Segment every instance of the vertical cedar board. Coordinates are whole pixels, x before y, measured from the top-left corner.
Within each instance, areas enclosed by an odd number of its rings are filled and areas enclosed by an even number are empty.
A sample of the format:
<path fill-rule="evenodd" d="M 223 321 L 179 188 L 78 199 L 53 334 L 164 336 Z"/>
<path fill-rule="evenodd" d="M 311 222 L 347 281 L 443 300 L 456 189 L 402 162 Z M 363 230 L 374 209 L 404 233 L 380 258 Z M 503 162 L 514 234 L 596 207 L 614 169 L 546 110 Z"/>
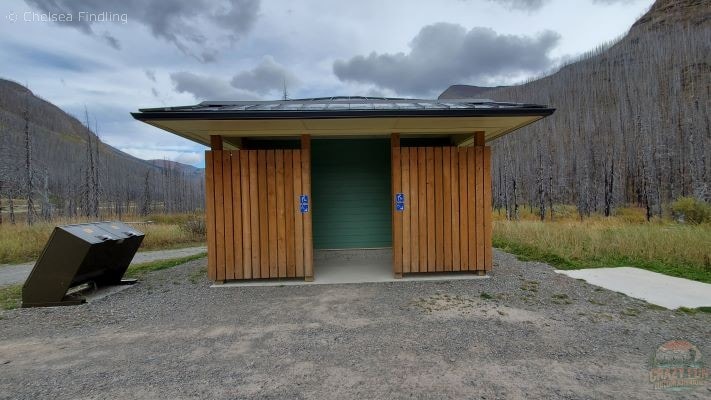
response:
<path fill-rule="evenodd" d="M 394 198 L 395 194 L 401 191 L 402 178 L 401 173 L 400 148 L 400 140 L 398 134 L 391 134 L 391 185 L 392 185 L 390 205 L 392 215 L 393 235 L 392 245 L 393 253 L 393 272 L 396 277 L 402 274 L 402 213 L 395 210 Z"/>
<path fill-rule="evenodd" d="M 451 206 L 451 147 L 445 147 L 441 150 L 443 151 L 442 164 L 442 184 L 443 202 L 441 207 L 443 210 L 443 226 L 443 241 L 444 251 L 443 255 L 444 267 L 444 271 L 452 271 L 452 241 Z"/>
<path fill-rule="evenodd" d="M 260 278 L 270 278 L 269 257 L 269 233 L 268 226 L 267 193 L 267 155 L 265 150 L 258 150 L 258 197 L 260 242 L 259 246 L 260 250 Z"/>
<path fill-rule="evenodd" d="M 467 155 L 467 202 L 469 206 L 468 215 L 468 234 L 469 238 L 468 261 L 469 270 L 476 270 L 476 244 L 479 239 L 476 235 L 476 204 L 475 200 L 476 190 L 475 169 L 476 159 L 476 155 L 474 147 L 466 147 Z"/>
<path fill-rule="evenodd" d="M 485 262 L 485 268 L 487 271 L 493 269 L 493 261 L 492 238 L 493 231 L 492 214 L 492 193 L 491 160 L 491 147 L 487 146 L 483 148 L 484 154 L 483 172 L 484 182 L 484 240 Z"/>
<path fill-rule="evenodd" d="M 409 273 L 411 270 L 411 254 L 410 231 L 411 194 L 409 182 L 410 178 L 409 163 L 409 148 L 399 148 L 401 161 L 401 176 L 402 180 L 401 185 L 401 191 L 405 197 L 405 206 L 404 211 L 400 212 L 402 220 L 402 273 Z"/>
<path fill-rule="evenodd" d="M 242 227 L 243 259 L 243 277 L 246 279 L 252 279 L 252 270 L 251 237 L 250 214 L 251 216 L 250 202 L 249 167 L 249 152 L 244 150 L 240 150 L 240 172 L 241 198 Z"/>
<path fill-rule="evenodd" d="M 458 148 L 459 178 L 459 194 L 460 220 L 459 224 L 460 240 L 460 256 L 461 260 L 460 265 L 460 270 L 465 271 L 469 269 L 468 253 L 469 241 L 474 238 L 469 238 L 468 231 L 468 217 L 467 172 L 467 153 L 466 148 Z"/>
<path fill-rule="evenodd" d="M 274 278 L 278 277 L 277 252 L 277 217 L 276 194 L 275 157 L 275 150 L 266 150 L 267 199 L 268 241 L 269 277 Z"/>
<path fill-rule="evenodd" d="M 234 273 L 234 279 L 244 279 L 243 260 L 242 212 L 241 178 L 240 150 L 231 151 L 231 159 L 232 163 L 231 168 L 232 192 L 233 231 Z"/>
<path fill-rule="evenodd" d="M 222 167 L 222 159 L 223 151 L 214 151 L 213 159 L 215 195 L 216 247 L 216 281 L 225 281 L 225 242 L 224 215 L 223 190 Z"/>
<path fill-rule="evenodd" d="M 294 194 L 293 161 L 293 150 L 284 150 L 284 183 L 285 187 L 284 194 L 285 232 L 286 246 L 286 265 L 288 277 L 295 277 L 295 260 L 294 247 L 295 249 L 294 214 L 295 209 Z"/>
<path fill-rule="evenodd" d="M 216 279 L 216 251 L 215 222 L 214 187 L 213 158 L 213 151 L 205 151 L 205 174 L 206 202 L 206 231 L 208 250 L 208 278 L 213 281 Z"/>
<path fill-rule="evenodd" d="M 258 166 L 258 151 L 254 150 L 249 150 L 249 167 L 250 219 L 252 266 L 252 278 L 256 279 L 261 277 L 261 251 L 260 242 L 261 232 L 259 228 L 260 212 L 260 200 Z"/>
<path fill-rule="evenodd" d="M 292 206 L 294 210 L 295 252 L 295 271 L 296 277 L 304 277 L 304 241 L 303 218 L 299 206 L 299 197 L 303 192 L 302 184 L 301 155 L 301 150 L 295 150 L 293 156 L 293 162 L 294 196 Z"/>
<path fill-rule="evenodd" d="M 286 249 L 286 230 L 284 202 L 285 187 L 284 178 L 284 150 L 279 149 L 275 151 L 275 160 L 276 166 L 275 170 L 276 176 L 276 202 L 277 218 L 276 222 L 277 232 L 277 260 L 278 276 L 282 278 L 287 276 Z"/>
<path fill-rule="evenodd" d="M 301 143 L 302 153 L 301 157 L 302 165 L 302 185 L 304 194 L 308 195 L 310 200 L 310 211 L 303 213 L 304 237 L 304 273 L 305 279 L 313 280 L 313 243 L 312 220 L 312 208 L 319 205 L 313 204 L 311 192 L 311 140 L 310 135 L 301 135 Z"/>
<path fill-rule="evenodd" d="M 485 259 L 484 212 L 484 187 L 483 166 L 484 162 L 483 151 L 483 146 L 475 146 L 476 160 L 475 169 L 476 189 L 475 194 L 476 198 L 474 202 L 476 209 L 476 235 L 477 241 L 475 242 L 476 246 L 476 270 L 484 270 Z"/>
<path fill-rule="evenodd" d="M 427 272 L 428 258 L 428 238 L 427 236 L 428 210 L 430 206 L 427 202 L 426 165 L 426 149 L 420 146 L 417 150 L 418 190 L 418 226 L 419 230 L 418 234 L 419 256 L 419 272 Z"/>
<path fill-rule="evenodd" d="M 452 271 L 460 271 L 461 267 L 460 250 L 459 236 L 460 238 L 459 203 L 459 153 L 457 148 L 452 148 L 451 153 L 451 215 L 452 219 L 451 223 L 452 235 Z"/>
<path fill-rule="evenodd" d="M 427 181 L 426 185 L 427 189 L 427 206 L 428 210 L 427 215 L 427 271 L 430 272 L 434 272 L 436 267 L 436 241 L 435 243 L 436 210 L 437 204 L 435 203 L 434 160 L 434 148 L 430 147 L 426 147 L 426 167 Z"/>
<path fill-rule="evenodd" d="M 443 173 L 442 169 L 443 163 L 443 152 L 442 147 L 434 147 L 434 163 L 435 201 L 434 205 L 435 213 L 435 271 L 440 272 L 444 270 L 444 227 L 443 180 Z"/>
<path fill-rule="evenodd" d="M 419 194 L 418 187 L 418 170 L 417 166 L 418 154 L 418 149 L 414 147 L 409 149 L 410 150 L 409 159 L 409 172 L 410 176 L 409 189 L 410 196 L 409 201 L 405 206 L 409 206 L 410 212 L 410 250 L 410 272 L 419 272 L 419 226 L 418 222 L 419 218 L 418 201 Z"/>
<path fill-rule="evenodd" d="M 231 151 L 223 151 L 223 194 L 224 216 L 225 248 L 225 280 L 234 280 L 235 274 L 235 270 L 234 237 L 233 232 L 234 228 L 233 217 L 232 177 L 232 167 Z"/>

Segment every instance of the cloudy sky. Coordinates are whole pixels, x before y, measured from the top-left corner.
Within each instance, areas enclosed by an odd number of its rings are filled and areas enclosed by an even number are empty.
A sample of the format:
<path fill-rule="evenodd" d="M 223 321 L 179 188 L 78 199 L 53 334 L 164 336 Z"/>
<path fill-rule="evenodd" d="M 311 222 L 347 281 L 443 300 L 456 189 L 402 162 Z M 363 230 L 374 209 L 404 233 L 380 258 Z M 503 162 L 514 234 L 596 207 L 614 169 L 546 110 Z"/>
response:
<path fill-rule="evenodd" d="M 203 100 L 280 99 L 285 83 L 290 98 L 343 95 L 435 97 L 451 84 L 506 85 L 553 70 L 560 63 L 625 33 L 636 19 L 650 6 L 653 0 L 370 0 L 348 1 L 316 0 L 4 0 L 0 1 L 0 51 L 3 56 L 0 77 L 27 84 L 33 92 L 75 115 L 82 115 L 85 105 L 98 124 L 102 140 L 140 158 L 165 158 L 202 166 L 204 147 L 133 120 L 128 113 L 139 108 L 193 104 Z"/>

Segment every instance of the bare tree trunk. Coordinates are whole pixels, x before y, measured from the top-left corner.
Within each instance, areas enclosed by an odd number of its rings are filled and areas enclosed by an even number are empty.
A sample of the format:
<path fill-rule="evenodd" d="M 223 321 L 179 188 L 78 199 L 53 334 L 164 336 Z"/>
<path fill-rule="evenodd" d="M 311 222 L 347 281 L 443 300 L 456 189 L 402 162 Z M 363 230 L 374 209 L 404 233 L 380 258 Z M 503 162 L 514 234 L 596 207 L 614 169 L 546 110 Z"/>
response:
<path fill-rule="evenodd" d="M 51 221 L 53 213 L 52 206 L 49 196 L 49 175 L 47 170 L 45 169 L 44 173 L 44 177 L 42 195 L 42 206 L 41 210 L 43 219 L 46 221 Z"/>
<path fill-rule="evenodd" d="M 543 172 L 544 174 L 543 158 L 541 146 L 539 143 L 539 162 L 537 174 L 538 200 L 539 198 L 539 217 L 542 222 L 545 220 L 546 210 L 545 194 L 544 185 L 544 181 Z"/>
<path fill-rule="evenodd" d="M 4 186 L 2 181 L 0 179 L 0 225 L 4 224 L 3 223 L 3 206 L 2 197 Z"/>
<path fill-rule="evenodd" d="M 609 171 L 606 167 L 604 183 L 605 187 L 604 206 L 604 215 L 607 217 L 611 216 L 612 210 L 613 195 L 614 185 L 614 157 L 611 157 Z"/>
<path fill-rule="evenodd" d="M 25 143 L 25 196 L 27 207 L 26 219 L 28 225 L 32 225 L 34 222 L 35 213 L 33 199 L 33 194 L 34 190 L 33 181 L 32 149 L 29 123 L 30 119 L 29 112 L 29 99 L 26 98 L 25 110 L 24 115 L 25 125 L 24 129 Z"/>
<path fill-rule="evenodd" d="M 14 204 L 13 195 L 11 192 L 8 197 L 9 215 L 11 225 L 15 225 L 16 223 L 15 211 Z"/>

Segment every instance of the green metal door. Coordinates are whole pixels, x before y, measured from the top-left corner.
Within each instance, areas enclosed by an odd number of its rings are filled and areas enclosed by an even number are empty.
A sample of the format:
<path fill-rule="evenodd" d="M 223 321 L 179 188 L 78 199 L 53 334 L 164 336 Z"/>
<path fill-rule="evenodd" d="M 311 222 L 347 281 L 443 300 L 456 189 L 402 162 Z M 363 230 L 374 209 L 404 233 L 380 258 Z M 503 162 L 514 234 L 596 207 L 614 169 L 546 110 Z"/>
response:
<path fill-rule="evenodd" d="M 313 139 L 312 146 L 313 245 L 317 249 L 372 248 L 392 246 L 390 199 L 391 184 L 390 157 L 390 141 L 386 139 Z"/>

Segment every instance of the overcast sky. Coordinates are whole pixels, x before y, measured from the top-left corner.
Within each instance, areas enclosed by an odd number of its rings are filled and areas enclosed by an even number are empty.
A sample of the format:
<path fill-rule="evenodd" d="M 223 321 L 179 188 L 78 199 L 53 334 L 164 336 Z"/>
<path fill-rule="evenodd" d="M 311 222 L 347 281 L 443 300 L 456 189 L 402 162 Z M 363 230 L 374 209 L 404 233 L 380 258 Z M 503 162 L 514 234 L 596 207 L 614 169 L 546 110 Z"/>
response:
<path fill-rule="evenodd" d="M 204 147 L 131 119 L 129 113 L 139 108 L 193 104 L 205 100 L 274 99 L 282 96 L 284 82 L 290 98 L 344 95 L 396 96 L 434 98 L 451 84 L 506 85 L 549 71 L 562 62 L 624 34 L 638 17 L 651 6 L 652 0 L 369 0 L 348 1 L 318 0 L 122 0 L 1 0 L 0 5 L 0 51 L 4 58 L 0 66 L 0 77 L 28 84 L 33 92 L 75 115 L 82 115 L 85 105 L 99 124 L 99 134 L 105 142 L 141 158 L 165 158 L 202 166 Z"/>

